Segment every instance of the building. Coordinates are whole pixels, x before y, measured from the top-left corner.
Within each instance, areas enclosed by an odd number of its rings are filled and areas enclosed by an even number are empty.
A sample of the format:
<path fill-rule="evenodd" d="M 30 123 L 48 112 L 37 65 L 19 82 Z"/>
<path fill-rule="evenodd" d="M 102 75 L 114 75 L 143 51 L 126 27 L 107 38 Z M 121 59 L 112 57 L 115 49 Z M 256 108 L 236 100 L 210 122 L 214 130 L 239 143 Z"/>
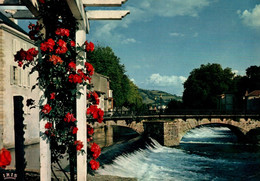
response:
<path fill-rule="evenodd" d="M 110 81 L 108 77 L 95 72 L 93 76 L 92 77 L 91 81 L 93 85 L 93 90 L 98 93 L 98 94 L 100 98 L 99 108 L 100 108 L 105 112 L 113 111 L 113 92 L 110 88 Z"/>
<path fill-rule="evenodd" d="M 26 100 L 30 98 L 36 100 L 37 103 L 39 99 L 39 89 L 34 89 L 32 92 L 30 87 L 36 83 L 37 74 L 36 73 L 29 75 L 30 70 L 28 68 L 26 69 L 20 68 L 14 60 L 14 54 L 22 48 L 26 50 L 35 46 L 33 43 L 28 37 L 27 33 L 16 24 L 1 13 L 0 14 L 0 59 L 1 63 L 0 72 L 0 136 L 0 147 L 10 148 L 14 147 L 14 109 L 13 96 L 22 96 L 24 99 L 23 103 L 24 105 L 24 118 L 25 144 L 31 144 L 39 142 L 39 109 L 37 108 L 30 110 L 26 105 Z"/>
<path fill-rule="evenodd" d="M 222 111 L 233 111 L 234 109 L 234 94 L 223 94 L 219 96 L 218 109 Z"/>
<path fill-rule="evenodd" d="M 260 90 L 255 90 L 249 93 L 247 91 L 245 97 L 246 99 L 246 105 L 247 111 L 256 112 L 260 112 Z"/>

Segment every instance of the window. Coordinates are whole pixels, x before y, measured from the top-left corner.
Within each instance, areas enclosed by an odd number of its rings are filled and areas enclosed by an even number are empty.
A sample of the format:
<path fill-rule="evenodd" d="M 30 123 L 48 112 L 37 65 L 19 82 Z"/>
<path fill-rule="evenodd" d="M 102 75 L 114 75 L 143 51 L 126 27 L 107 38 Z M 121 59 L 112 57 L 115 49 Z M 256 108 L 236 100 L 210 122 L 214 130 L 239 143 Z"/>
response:
<path fill-rule="evenodd" d="M 10 84 L 13 85 L 17 85 L 21 86 L 22 85 L 21 78 L 21 69 L 17 68 L 19 67 L 13 66 L 11 64 L 10 71 Z"/>

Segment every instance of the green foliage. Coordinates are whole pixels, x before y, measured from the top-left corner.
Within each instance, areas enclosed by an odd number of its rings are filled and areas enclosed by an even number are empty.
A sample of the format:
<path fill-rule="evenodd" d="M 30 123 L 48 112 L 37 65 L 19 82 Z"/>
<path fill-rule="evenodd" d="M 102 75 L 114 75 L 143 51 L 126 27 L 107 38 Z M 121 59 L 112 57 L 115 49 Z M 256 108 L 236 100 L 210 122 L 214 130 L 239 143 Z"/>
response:
<path fill-rule="evenodd" d="M 244 97 L 247 90 L 249 94 L 252 91 L 256 90 L 260 90 L 260 66 L 251 66 L 246 69 L 246 75 L 244 76 L 236 76 L 233 80 L 233 92 L 235 96 L 236 104 L 236 108 L 239 109 L 243 109 L 244 107 L 244 101 L 243 97 Z"/>
<path fill-rule="evenodd" d="M 179 109 L 183 109 L 183 102 L 178 100 L 172 100 L 168 103 L 167 108 L 165 111 L 165 112 L 170 114 Z"/>
<path fill-rule="evenodd" d="M 88 59 L 95 69 L 95 72 L 99 73 L 103 75 L 108 76 L 111 81 L 110 83 L 110 87 L 113 91 L 113 93 L 114 103 L 116 107 L 123 107 L 121 106 L 131 107 L 137 104 L 141 104 L 142 101 L 136 86 L 133 82 L 129 80 L 128 76 L 125 73 L 125 69 L 124 65 L 120 64 L 120 58 L 119 58 L 114 54 L 113 50 L 109 47 L 96 46 L 94 51 L 90 53 L 88 53 Z"/>
<path fill-rule="evenodd" d="M 223 69 L 220 64 L 209 64 L 205 65 L 201 65 L 201 67 L 193 70 L 190 74 L 188 78 L 185 82 L 184 85 L 183 102 L 186 108 L 210 109 L 216 109 L 218 101 L 218 96 L 224 93 L 231 91 L 231 85 L 233 84 L 232 79 L 233 81 L 234 75 L 230 68 Z"/>

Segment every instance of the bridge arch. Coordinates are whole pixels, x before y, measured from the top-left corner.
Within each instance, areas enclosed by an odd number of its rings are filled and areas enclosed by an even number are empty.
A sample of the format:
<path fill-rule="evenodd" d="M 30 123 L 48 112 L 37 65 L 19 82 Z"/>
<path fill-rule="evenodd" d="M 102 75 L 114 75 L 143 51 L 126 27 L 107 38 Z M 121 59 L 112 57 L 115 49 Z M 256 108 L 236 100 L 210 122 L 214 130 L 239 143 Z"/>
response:
<path fill-rule="evenodd" d="M 180 142 L 186 134 L 194 129 L 202 127 L 214 128 L 215 127 L 223 127 L 227 128 L 236 136 L 238 141 L 240 142 L 244 142 L 246 139 L 247 138 L 245 134 L 244 135 L 245 130 L 242 131 L 241 128 L 239 128 L 235 126 L 227 124 L 221 123 L 207 123 L 199 125 L 198 125 L 194 127 L 189 130 L 185 130 L 185 132 L 182 132 L 180 135 Z"/>

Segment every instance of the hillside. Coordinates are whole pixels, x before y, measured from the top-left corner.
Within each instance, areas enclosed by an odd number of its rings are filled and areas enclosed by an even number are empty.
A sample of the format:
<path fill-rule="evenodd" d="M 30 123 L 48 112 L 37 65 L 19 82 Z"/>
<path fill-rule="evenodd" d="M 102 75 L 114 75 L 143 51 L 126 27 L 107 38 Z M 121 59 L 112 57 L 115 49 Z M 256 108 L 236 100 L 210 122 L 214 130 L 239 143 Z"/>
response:
<path fill-rule="evenodd" d="M 173 99 L 175 100 L 182 101 L 182 97 L 175 95 L 173 95 L 169 93 L 162 91 L 154 90 L 150 90 L 138 89 L 139 92 L 143 99 L 143 102 L 146 104 L 150 104 L 154 105 L 157 104 L 161 104 L 162 101 L 163 105 L 167 105 L 169 101 Z M 160 100 L 160 96 L 162 97 L 162 100 L 161 102 Z"/>

